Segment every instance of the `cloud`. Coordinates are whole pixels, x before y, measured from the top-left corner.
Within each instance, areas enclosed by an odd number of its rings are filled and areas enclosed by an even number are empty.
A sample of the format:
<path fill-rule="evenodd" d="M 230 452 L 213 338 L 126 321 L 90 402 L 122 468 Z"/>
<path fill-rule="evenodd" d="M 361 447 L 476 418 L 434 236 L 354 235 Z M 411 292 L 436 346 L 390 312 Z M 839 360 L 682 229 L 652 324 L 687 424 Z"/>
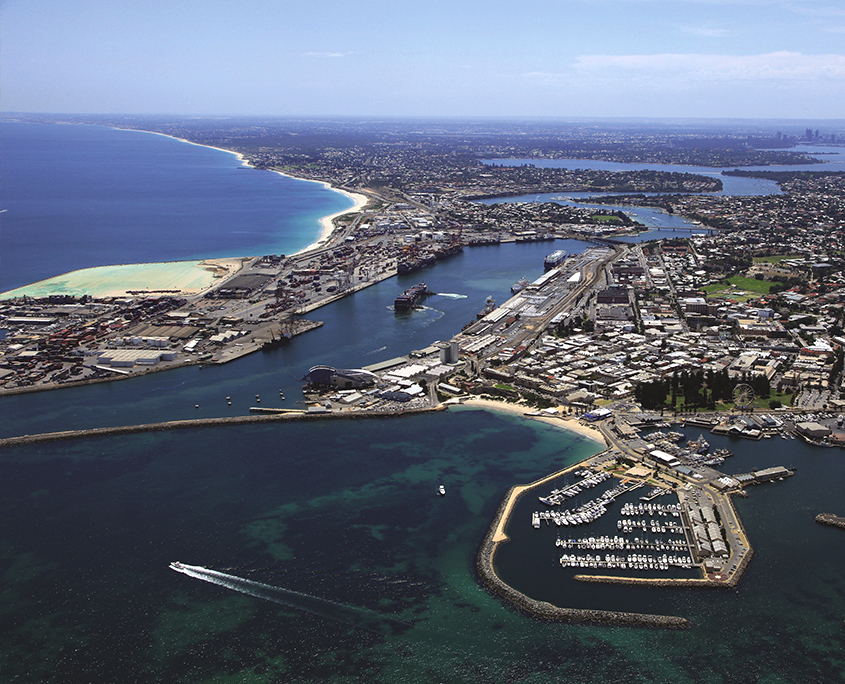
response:
<path fill-rule="evenodd" d="M 308 52 L 304 54 L 307 56 L 311 56 L 329 58 L 342 58 L 354 54 L 351 52 Z"/>
<path fill-rule="evenodd" d="M 838 2 L 827 2 L 815 0 L 811 0 L 805 1 L 797 0 L 790 2 L 784 2 L 783 6 L 794 13 L 806 16 L 821 17 L 845 17 L 845 9 Z"/>
<path fill-rule="evenodd" d="M 679 29 L 685 33 L 705 37 L 712 37 L 717 38 L 726 37 L 733 34 L 730 30 L 704 26 L 681 26 Z"/>
<path fill-rule="evenodd" d="M 795 52 L 777 52 L 757 55 L 666 54 L 644 55 L 589 55 L 578 57 L 574 68 L 576 73 L 597 77 L 625 78 L 638 77 L 658 80 L 665 79 L 675 80 L 680 78 L 698 81 L 766 81 L 777 80 L 828 81 L 845 79 L 845 55 L 832 54 L 824 55 L 807 55 Z"/>

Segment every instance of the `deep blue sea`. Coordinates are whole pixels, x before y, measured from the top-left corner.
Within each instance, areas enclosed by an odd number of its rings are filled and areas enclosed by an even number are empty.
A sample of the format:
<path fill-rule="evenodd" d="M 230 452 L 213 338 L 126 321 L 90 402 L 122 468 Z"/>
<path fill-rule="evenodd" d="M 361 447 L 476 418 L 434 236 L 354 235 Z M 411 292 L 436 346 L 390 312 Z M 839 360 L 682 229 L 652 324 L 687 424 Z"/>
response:
<path fill-rule="evenodd" d="M 533 530 L 523 512 L 512 519 L 512 543 L 501 548 L 500 569 L 523 592 L 565 604 L 681 615 L 694 622 L 691 631 L 675 632 L 546 624 L 516 613 L 478 586 L 474 572 L 475 555 L 497 508 L 510 485 L 526 483 L 594 453 L 596 444 L 546 425 L 478 410 L 459 409 L 436 415 L 371 420 L 207 428 L 60 442 L 0 450 L 0 668 L 4 682 L 451 682 L 800 683 L 827 684 L 845 679 L 845 532 L 812 521 L 823 510 L 844 514 L 845 461 L 839 451 L 778 439 L 755 442 L 710 439 L 735 451 L 726 472 L 783 464 L 800 468 L 795 478 L 754 489 L 737 504 L 756 554 L 736 591 L 604 589 L 575 583 L 558 567 L 552 530 Z M 561 241 L 476 248 L 403 279 L 391 279 L 311 314 L 326 325 L 284 347 L 204 370 L 194 367 L 118 382 L 0 399 L 0 436 L 184 418 L 246 414 L 260 392 L 263 406 L 293 406 L 300 397 L 299 379 L 315 362 L 354 367 L 390 358 L 452 335 L 479 310 L 488 294 L 503 301 L 516 278 L 540 276 L 543 256 L 554 248 L 583 249 L 583 243 Z M 247 580 L 238 592 L 171 571 L 170 561 L 203 566 Z M 421 279 L 440 295 L 427 298 L 424 310 L 398 316 L 390 307 L 395 294 Z M 159 145 L 161 137 L 114 131 L 116 135 Z M 273 175 L 233 169 L 231 177 L 259 180 Z M 440 482 L 448 488 L 445 499 L 436 495 Z"/>
<path fill-rule="evenodd" d="M 147 132 L 119 130 L 99 126 L 20 123 L 0 122 L 0 199 L 2 238 L 0 257 L 0 293 L 79 268 L 105 265 L 298 252 L 320 236 L 320 218 L 352 206 L 352 199 L 317 184 L 243 166 L 236 155 Z"/>

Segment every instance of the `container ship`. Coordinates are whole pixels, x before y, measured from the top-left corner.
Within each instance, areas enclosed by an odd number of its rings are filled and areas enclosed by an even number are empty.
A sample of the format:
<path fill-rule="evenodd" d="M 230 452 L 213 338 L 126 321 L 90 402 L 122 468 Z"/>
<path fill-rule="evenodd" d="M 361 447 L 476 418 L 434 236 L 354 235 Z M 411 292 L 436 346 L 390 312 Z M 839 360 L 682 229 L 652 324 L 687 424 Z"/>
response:
<path fill-rule="evenodd" d="M 556 250 L 556 251 L 546 256 L 544 262 L 544 266 L 545 270 L 549 270 L 562 264 L 567 259 L 567 252 L 564 250 Z"/>
<path fill-rule="evenodd" d="M 417 301 L 422 297 L 426 295 L 433 294 L 427 287 L 425 283 L 420 283 L 406 290 L 394 299 L 394 309 L 397 311 L 407 311 L 414 307 Z"/>
<path fill-rule="evenodd" d="M 464 244 L 458 241 L 454 241 L 446 245 L 441 246 L 431 251 L 419 252 L 412 254 L 406 256 L 400 260 L 397 266 L 397 270 L 400 275 L 409 273 L 434 264 L 436 261 L 448 258 L 463 251 Z"/>

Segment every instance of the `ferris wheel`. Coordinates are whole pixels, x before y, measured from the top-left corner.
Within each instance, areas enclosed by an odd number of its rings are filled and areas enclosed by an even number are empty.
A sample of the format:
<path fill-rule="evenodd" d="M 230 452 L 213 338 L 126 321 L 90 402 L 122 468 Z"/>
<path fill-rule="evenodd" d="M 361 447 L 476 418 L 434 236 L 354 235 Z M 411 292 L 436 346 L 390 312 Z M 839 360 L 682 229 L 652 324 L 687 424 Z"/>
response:
<path fill-rule="evenodd" d="M 742 409 L 747 409 L 752 405 L 755 395 L 753 388 L 749 385 L 744 383 L 739 383 L 734 389 L 732 395 L 733 402 L 736 407 Z"/>

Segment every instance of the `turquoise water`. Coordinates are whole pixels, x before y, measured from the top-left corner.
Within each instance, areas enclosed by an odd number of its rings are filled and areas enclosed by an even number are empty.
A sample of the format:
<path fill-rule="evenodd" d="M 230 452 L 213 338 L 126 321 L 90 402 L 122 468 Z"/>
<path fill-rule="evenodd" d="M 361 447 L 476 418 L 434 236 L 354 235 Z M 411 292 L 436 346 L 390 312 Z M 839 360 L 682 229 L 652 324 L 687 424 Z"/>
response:
<path fill-rule="evenodd" d="M 313 243 L 321 234 L 320 218 L 353 206 L 352 200 L 317 183 L 293 179 L 275 173 L 245 168 L 233 154 L 150 133 L 84 125 L 0 123 L 0 162 L 3 245 L 0 293 L 77 269 L 107 265 L 285 253 L 289 254 Z"/>
<path fill-rule="evenodd" d="M 119 295 L 135 290 L 181 290 L 185 292 L 199 292 L 209 287 L 215 281 L 215 273 L 213 269 L 203 265 L 203 261 L 181 261 L 96 267 L 74 271 L 4 293 L 6 298 L 26 296 L 33 297 L 45 297 L 56 294 L 69 295 L 78 297 L 87 294 L 95 298 Z"/>
<path fill-rule="evenodd" d="M 755 489 L 737 504 L 756 554 L 736 591 L 600 591 L 557 574 L 554 551 L 543 560 L 520 552 L 523 537 L 543 546 L 525 518 L 514 517 L 514 542 L 501 548 L 502 564 L 518 570 L 509 580 L 531 595 L 560 598 L 561 603 L 682 615 L 694 622 L 691 631 L 674 632 L 545 624 L 515 612 L 481 589 L 474 575 L 475 554 L 506 491 L 512 484 L 527 483 L 595 452 L 595 444 L 551 427 L 508 416 L 464 409 L 442 414 L 393 419 L 214 428 L 82 440 L 1 450 L 0 507 L 0 667 L 4 682 L 732 682 L 838 682 L 845 678 L 845 587 L 842 531 L 811 522 L 818 511 L 841 512 L 845 464 L 838 450 L 813 449 L 794 441 L 711 442 L 738 452 L 724 467 L 728 473 L 773 465 L 799 465 L 797 477 Z M 449 337 L 474 315 L 489 294 L 503 302 L 516 278 L 540 276 L 543 256 L 559 246 L 577 252 L 585 245 L 570 241 L 476 248 L 408 277 L 388 280 L 315 313 L 327 325 L 286 347 L 218 367 L 182 369 L 127 381 L 0 399 L 0 433 L 4 436 L 101 425 L 245 414 L 259 391 L 266 406 L 283 386 L 291 407 L 299 395 L 299 378 L 315 363 L 356 366 L 383 360 Z M 276 599 L 297 591 L 306 597 L 293 606 L 227 589 L 167 569 L 171 561 L 183 561 L 277 588 Z M 397 316 L 391 306 L 394 295 L 422 279 L 441 295 L 427 298 L 424 310 Z M 138 133 L 137 144 L 166 139 Z M 237 171 L 252 180 L 272 175 Z M 448 489 L 445 499 L 435 494 L 440 482 Z"/>
<path fill-rule="evenodd" d="M 137 682 L 377 682 L 836 682 L 845 675 L 845 592 L 842 531 L 812 523 L 814 513 L 842 501 L 838 491 L 844 468 L 839 452 L 784 443 L 783 449 L 800 459 L 799 474 L 790 480 L 756 488 L 738 505 L 757 553 L 737 590 L 644 590 L 568 583 L 562 573 L 536 573 L 524 590 L 540 596 L 556 583 L 565 583 L 564 602 L 680 615 L 694 622 L 691 630 L 676 632 L 541 623 L 511 610 L 479 587 L 474 574 L 474 556 L 509 485 L 527 482 L 595 452 L 595 444 L 545 425 L 488 412 L 464 409 L 443 414 L 394 419 L 220 428 L 86 440 L 3 451 L 2 666 L 6 682 L 128 681 Z M 168 570 L 168 563 L 178 560 L 311 597 L 293 606 L 240 593 Z M 740 470 L 772 459 L 764 455 L 776 444 L 741 443 L 732 462 Z M 435 490 L 442 481 L 448 492 L 442 499 Z M 524 520 L 525 534 L 539 534 Z"/>

